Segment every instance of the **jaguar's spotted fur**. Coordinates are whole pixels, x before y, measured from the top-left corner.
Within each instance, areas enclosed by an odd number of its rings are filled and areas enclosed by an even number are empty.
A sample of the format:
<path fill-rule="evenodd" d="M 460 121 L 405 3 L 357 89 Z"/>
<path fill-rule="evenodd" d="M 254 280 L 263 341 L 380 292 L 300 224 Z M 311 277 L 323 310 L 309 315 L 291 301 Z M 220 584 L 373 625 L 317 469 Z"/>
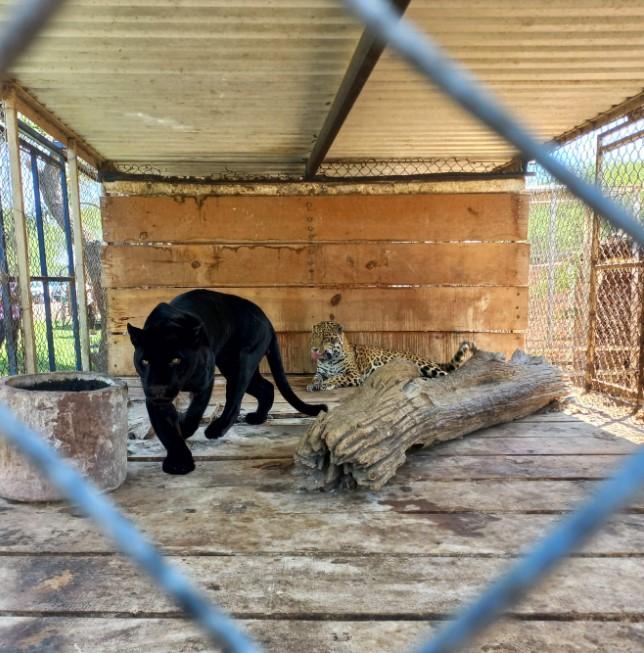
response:
<path fill-rule="evenodd" d="M 307 386 L 308 391 L 328 390 L 333 388 L 359 386 L 377 369 L 394 358 L 403 358 L 416 364 L 423 376 L 430 377 L 442 376 L 459 368 L 463 363 L 467 352 L 476 352 L 476 346 L 470 342 L 463 342 L 449 363 L 438 363 L 407 352 L 397 352 L 371 346 L 350 344 L 340 324 L 330 321 L 323 321 L 313 326 L 311 337 L 311 356 L 317 367 L 312 383 Z"/>

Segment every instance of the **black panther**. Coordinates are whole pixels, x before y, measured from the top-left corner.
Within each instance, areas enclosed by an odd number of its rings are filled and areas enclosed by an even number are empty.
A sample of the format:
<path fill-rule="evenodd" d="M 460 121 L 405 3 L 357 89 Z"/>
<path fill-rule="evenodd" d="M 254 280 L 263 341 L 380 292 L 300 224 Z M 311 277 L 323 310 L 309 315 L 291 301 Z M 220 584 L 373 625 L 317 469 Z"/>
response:
<path fill-rule="evenodd" d="M 212 393 L 216 365 L 227 381 L 225 406 L 221 414 L 208 425 L 204 433 L 209 439 L 221 438 L 237 419 L 245 392 L 258 399 L 257 410 L 245 416 L 246 423 L 261 424 L 266 420 L 274 400 L 274 386 L 258 372 L 260 360 L 266 356 L 277 387 L 288 402 L 301 413 L 314 416 L 328 408 L 323 404 L 307 404 L 298 398 L 289 385 L 284 371 L 275 331 L 268 318 L 258 306 L 238 296 L 200 289 L 181 294 L 168 303 L 161 303 L 149 314 L 142 330 L 128 323 L 127 327 L 134 349 L 134 365 L 141 378 L 151 424 L 168 453 L 162 468 L 169 474 L 187 474 L 194 469 L 193 457 L 185 442 L 197 429 Z M 180 391 L 191 392 L 191 402 L 186 412 L 178 415 L 173 402 Z"/>

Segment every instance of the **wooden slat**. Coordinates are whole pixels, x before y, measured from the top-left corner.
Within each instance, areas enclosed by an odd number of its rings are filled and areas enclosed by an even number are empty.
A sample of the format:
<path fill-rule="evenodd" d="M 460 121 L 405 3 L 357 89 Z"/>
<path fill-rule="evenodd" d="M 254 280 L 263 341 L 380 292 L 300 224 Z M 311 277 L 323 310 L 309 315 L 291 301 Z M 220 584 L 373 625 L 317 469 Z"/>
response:
<path fill-rule="evenodd" d="M 187 646 L 192 653 L 212 653 L 212 646 L 206 642 L 202 633 L 192 622 L 181 619 L 142 618 L 0 617 L 0 638 L 12 653 L 34 653 L 34 643 L 46 642 L 52 653 L 75 653 L 89 651 L 105 653 L 122 653 L 127 650 L 160 653 L 176 653 Z M 259 641 L 267 653 L 355 653 L 374 651 L 381 653 L 398 653 L 410 649 L 440 625 L 436 622 L 395 620 L 370 622 L 298 619 L 240 620 L 239 624 Z M 540 653 L 544 651 L 574 651 L 582 640 L 586 653 L 603 653 L 610 650 L 625 653 L 641 653 L 641 641 L 644 636 L 644 625 L 640 623 L 621 623 L 578 621 L 534 621 L 502 622 L 486 633 L 482 641 L 490 650 L 529 653 Z M 467 649 L 467 653 L 481 649 Z"/>
<path fill-rule="evenodd" d="M 518 348 L 523 349 L 525 345 L 525 333 L 437 332 L 394 332 L 347 332 L 352 342 L 378 346 L 397 351 L 409 351 L 432 360 L 445 361 L 450 359 L 463 340 L 474 341 L 481 348 L 489 351 L 502 352 L 508 357 Z M 310 332 L 292 332 L 290 333 L 278 333 L 279 344 L 286 370 L 290 373 L 313 375 L 314 367 L 310 359 Z M 123 327 L 119 323 L 108 336 L 109 352 L 109 369 L 116 375 L 127 375 L 135 373 L 132 360 L 133 351 L 128 336 L 115 330 Z M 259 369 L 266 374 L 269 369 L 265 358 Z M 138 319 L 141 324 L 145 320 L 143 316 Z"/>
<path fill-rule="evenodd" d="M 509 358 L 516 349 L 525 349 L 525 333 L 491 333 L 468 331 L 436 331 L 424 332 L 410 331 L 364 332 L 346 331 L 351 343 L 375 346 L 399 352 L 411 352 L 431 360 L 442 362 L 450 360 L 461 343 L 466 340 L 475 342 L 479 348 L 489 351 L 500 352 Z M 300 374 L 313 374 L 314 367 L 310 359 L 310 332 L 277 333 L 281 351 L 289 373 Z M 265 360 L 260 369 L 264 372 L 269 372 Z M 129 366 L 131 357 L 128 353 L 125 362 Z"/>
<path fill-rule="evenodd" d="M 597 489 L 597 481 L 575 480 L 498 480 L 427 480 L 415 478 L 412 485 L 406 485 L 400 478 L 377 493 L 342 494 L 307 492 L 297 492 L 303 484 L 291 475 L 292 469 L 280 463 L 275 466 L 283 475 L 276 480 L 271 478 L 274 474 L 265 472 L 274 462 L 255 464 L 254 468 L 246 461 L 209 462 L 200 465 L 199 473 L 192 474 L 172 491 L 173 500 L 180 509 L 221 516 L 230 513 L 231 506 L 246 515 L 313 514 L 351 513 L 357 510 L 364 513 L 438 514 L 449 513 L 547 513 L 571 510 L 586 496 Z M 130 463 L 128 480 L 115 496 L 120 507 L 136 519 L 158 499 L 159 483 L 159 464 L 151 463 Z M 630 513 L 644 512 L 644 492 L 642 497 L 631 502 L 626 510 Z M 216 473 L 226 464 L 231 468 L 221 479 Z M 244 483 L 247 476 L 255 476 L 255 480 Z"/>
<path fill-rule="evenodd" d="M 561 480 L 574 481 L 603 479 L 612 474 L 623 459 L 623 455 L 598 454 L 589 456 L 579 455 L 557 456 L 533 455 L 517 455 L 463 456 L 455 453 L 449 456 L 431 454 L 421 456 L 411 455 L 397 473 L 394 482 L 398 491 L 415 492 L 411 484 L 420 481 L 496 481 Z M 233 459 L 218 461 L 210 461 L 208 465 L 199 465 L 185 485 L 204 483 L 208 488 L 241 486 L 265 491 L 292 490 L 297 483 L 292 476 L 293 462 L 291 457 L 260 460 L 254 459 Z M 139 462 L 133 456 L 129 468 L 129 483 L 136 482 L 148 487 L 159 483 L 158 465 L 154 462 Z"/>
<path fill-rule="evenodd" d="M 264 552 L 279 556 L 288 553 L 328 553 L 355 554 L 388 553 L 400 555 L 416 554 L 421 551 L 429 555 L 474 555 L 481 556 L 514 554 L 534 542 L 562 518 L 557 514 L 474 513 L 406 514 L 391 512 L 368 513 L 352 512 L 305 514 L 244 515 L 243 508 L 238 511 L 234 502 L 229 505 L 229 514 L 199 514 L 172 504 L 172 482 L 164 479 L 164 488 L 159 488 L 154 505 L 147 505 L 147 512 L 135 515 L 135 523 L 168 553 L 216 555 L 221 554 Z M 38 506 L 14 507 L 3 512 L 0 545 L 0 553 L 97 553 L 113 551 L 113 545 L 73 510 L 64 506 L 53 509 Z M 644 545 L 644 514 L 629 514 L 613 518 L 610 529 L 606 529 L 585 548 L 586 553 L 632 555 L 640 555 Z"/>
<path fill-rule="evenodd" d="M 490 455 L 533 455 L 537 454 L 556 455 L 615 455 L 633 453 L 636 445 L 628 440 L 613 436 L 601 430 L 583 423 L 550 423 L 546 425 L 520 422 L 508 426 L 502 425 L 485 430 L 460 440 L 448 442 L 429 449 L 413 452 L 413 456 L 436 455 L 440 456 L 463 455 L 485 456 Z M 223 439 L 214 442 L 207 440 L 201 428 L 190 441 L 191 450 L 196 459 L 267 458 L 291 457 L 306 428 L 305 424 L 295 421 L 275 420 L 255 428 L 244 424 L 235 424 Z M 130 443 L 131 459 L 162 459 L 166 454 L 159 441 L 155 438 Z"/>
<path fill-rule="evenodd" d="M 348 332 L 448 331 L 471 332 L 494 330 L 523 330 L 527 317 L 527 289 L 512 287 L 479 288 L 475 287 L 377 288 L 346 289 L 304 288 L 241 288 L 226 288 L 225 292 L 241 296 L 257 303 L 269 317 L 276 331 L 308 333 L 317 321 L 334 319 L 342 323 Z M 112 289 L 108 291 L 111 321 L 107 332 L 125 334 L 127 320 L 141 326 L 149 313 L 159 302 L 168 301 L 187 289 L 174 288 Z"/>
<path fill-rule="evenodd" d="M 321 320 L 334 319 L 342 323 L 356 341 L 415 352 L 446 361 L 463 339 L 473 339 L 482 348 L 507 354 L 524 345 L 524 333 L 480 333 L 489 330 L 521 330 L 527 322 L 527 288 L 430 287 L 426 288 L 373 288 L 351 289 L 297 288 L 227 288 L 226 292 L 242 296 L 259 304 L 266 313 L 277 331 L 289 334 L 279 336 L 287 372 L 310 372 L 308 335 L 313 324 Z M 185 290 L 180 288 L 108 289 L 109 318 L 108 329 L 108 368 L 112 374 L 133 374 L 132 347 L 126 332 L 127 321 L 142 326 L 148 314 L 159 302 L 168 301 Z"/>
<path fill-rule="evenodd" d="M 416 551 L 414 556 L 350 556 L 339 553 L 331 557 L 303 556 L 219 556 L 175 558 L 174 562 L 198 582 L 205 592 L 225 610 L 237 615 L 354 617 L 361 615 L 404 618 L 446 616 L 476 596 L 489 581 L 508 566 L 508 560 L 477 558 L 433 558 Z M 3 557 L 0 569 L 3 591 L 0 595 L 0 610 L 32 612 L 73 612 L 79 615 L 97 613 L 128 616 L 134 614 L 155 616 L 180 614 L 180 610 L 127 561 L 115 556 L 42 556 Z M 570 559 L 522 602 L 513 604 L 508 614 L 539 617 L 545 615 L 582 618 L 586 615 L 597 615 L 642 618 L 641 559 L 589 558 Z M 593 591 L 580 592 L 579 578 Z"/>
<path fill-rule="evenodd" d="M 221 245 L 216 244 L 133 246 L 110 245 L 103 252 L 105 286 L 112 288 L 147 286 L 223 287 L 230 286 L 331 285 L 435 285 L 522 286 L 527 285 L 529 247 L 528 243 L 428 243 L 349 244 Z"/>
<path fill-rule="evenodd" d="M 468 241 L 523 240 L 527 238 L 527 195 L 504 193 L 462 193 L 464 194 L 357 195 L 305 197 L 289 196 L 283 197 L 169 196 L 107 196 L 103 201 L 104 238 L 108 242 L 202 242 L 206 241 L 227 242 L 291 242 L 363 240 L 406 241 Z"/>

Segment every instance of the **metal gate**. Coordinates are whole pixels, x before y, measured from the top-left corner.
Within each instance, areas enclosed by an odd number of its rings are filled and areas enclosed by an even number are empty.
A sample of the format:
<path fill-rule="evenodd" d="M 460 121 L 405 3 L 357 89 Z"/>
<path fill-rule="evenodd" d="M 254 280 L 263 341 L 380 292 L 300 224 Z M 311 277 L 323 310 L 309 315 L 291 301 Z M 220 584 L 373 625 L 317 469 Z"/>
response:
<path fill-rule="evenodd" d="M 81 352 L 78 309 L 75 282 L 73 249 L 64 152 L 61 146 L 27 124 L 20 122 L 20 160 L 25 220 L 27 231 L 29 278 L 32 304 L 37 372 L 61 370 L 81 369 Z M 0 373 L 14 374 L 24 370 L 23 351 L 21 344 L 18 280 L 12 262 L 12 243 L 14 223 L 11 207 L 2 202 L 0 206 L 0 304 L 1 311 L 0 344 Z M 8 194 L 3 190 L 0 197 Z"/>
<path fill-rule="evenodd" d="M 644 249 L 632 239 L 606 221 L 593 214 L 590 256 L 590 268 L 587 363 L 585 387 L 641 400 L 644 392 Z M 597 135 L 595 181 L 604 193 L 624 205 L 640 222 L 644 221 L 642 209 L 644 172 L 642 168 L 642 153 L 644 149 L 644 118 L 641 113 Z"/>

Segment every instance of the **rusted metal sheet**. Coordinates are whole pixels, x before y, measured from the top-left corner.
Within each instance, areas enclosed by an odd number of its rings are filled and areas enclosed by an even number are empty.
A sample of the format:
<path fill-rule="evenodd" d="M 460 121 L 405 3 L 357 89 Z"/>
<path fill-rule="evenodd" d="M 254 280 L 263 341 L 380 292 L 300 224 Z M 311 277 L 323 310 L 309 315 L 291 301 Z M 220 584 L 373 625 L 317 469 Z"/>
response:
<path fill-rule="evenodd" d="M 55 449 L 101 489 L 112 490 L 120 486 L 125 479 L 127 471 L 127 412 L 125 384 L 101 375 L 73 373 L 50 374 L 10 377 L 0 380 L 0 401 L 7 406 L 27 425 L 44 436 Z M 21 501 L 46 501 L 59 499 L 62 495 L 34 467 L 4 441 L 0 438 L 0 496 Z"/>

